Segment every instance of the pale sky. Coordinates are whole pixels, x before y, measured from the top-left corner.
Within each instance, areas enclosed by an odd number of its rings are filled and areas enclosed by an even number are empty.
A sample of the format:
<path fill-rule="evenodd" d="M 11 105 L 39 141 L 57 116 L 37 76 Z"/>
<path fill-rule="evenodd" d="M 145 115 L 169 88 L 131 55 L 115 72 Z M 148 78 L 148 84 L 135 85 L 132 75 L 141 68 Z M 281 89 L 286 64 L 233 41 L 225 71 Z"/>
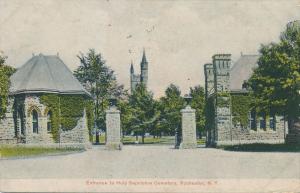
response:
<path fill-rule="evenodd" d="M 173 83 L 179 86 L 184 94 L 188 92 L 189 87 L 200 84 L 204 86 L 203 64 L 210 62 L 212 55 L 218 53 L 231 53 L 233 61 L 239 57 L 241 52 L 245 54 L 257 54 L 260 44 L 278 40 L 279 35 L 289 21 L 300 19 L 300 0 L 240 1 L 199 1 L 143 0 L 137 1 L 133 0 L 123 1 L 106 0 L 100 1 L 88 0 L 0 0 L 0 48 L 8 58 L 7 63 L 18 68 L 32 57 L 32 53 L 50 55 L 59 54 L 61 58 L 70 69 L 74 70 L 80 64 L 76 56 L 80 52 L 86 53 L 90 47 L 102 54 L 107 63 L 116 73 L 118 81 L 123 84 L 129 89 L 130 76 L 129 75 L 130 61 L 133 60 L 135 67 L 135 71 L 139 71 L 139 64 L 141 60 L 143 47 L 145 48 L 149 66 L 149 89 L 154 92 L 156 97 L 161 96 L 168 85 Z"/>

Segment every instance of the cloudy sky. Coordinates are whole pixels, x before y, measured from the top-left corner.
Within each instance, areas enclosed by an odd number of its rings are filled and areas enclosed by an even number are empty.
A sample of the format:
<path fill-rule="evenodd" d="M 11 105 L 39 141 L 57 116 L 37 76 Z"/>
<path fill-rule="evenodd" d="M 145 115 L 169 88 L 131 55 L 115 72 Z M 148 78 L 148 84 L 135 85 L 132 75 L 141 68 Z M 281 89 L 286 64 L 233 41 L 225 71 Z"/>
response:
<path fill-rule="evenodd" d="M 211 56 L 216 53 L 231 53 L 233 61 L 239 57 L 241 52 L 245 54 L 257 54 L 260 44 L 264 44 L 278 40 L 280 32 L 284 30 L 286 23 L 293 20 L 300 19 L 300 0 L 240 1 L 210 1 L 192 0 L 188 1 L 154 0 L 127 1 L 101 0 L 80 0 L 0 0 L 0 48 L 8 57 L 7 63 L 16 67 L 20 67 L 34 54 L 42 53 L 52 55 L 58 52 L 63 61 L 73 70 L 80 64 L 76 56 L 80 52 L 86 53 L 90 47 L 102 54 L 110 67 L 116 72 L 118 81 L 129 88 L 129 71 L 130 63 L 132 59 L 138 72 L 144 46 L 149 63 L 149 87 L 154 93 L 156 97 L 162 95 L 165 89 L 171 82 L 181 87 L 183 94 L 187 92 L 189 87 L 199 84 L 204 86 L 203 65 L 211 61 Z"/>

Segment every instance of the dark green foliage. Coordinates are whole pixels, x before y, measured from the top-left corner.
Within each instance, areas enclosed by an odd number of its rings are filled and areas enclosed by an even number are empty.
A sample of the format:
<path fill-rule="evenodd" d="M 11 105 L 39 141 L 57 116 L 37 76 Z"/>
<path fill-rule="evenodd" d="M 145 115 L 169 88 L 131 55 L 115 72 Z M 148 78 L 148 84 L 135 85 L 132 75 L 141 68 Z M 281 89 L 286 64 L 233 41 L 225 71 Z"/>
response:
<path fill-rule="evenodd" d="M 233 124 L 237 124 L 239 122 L 243 128 L 248 126 L 249 119 L 248 121 L 249 113 L 253 105 L 253 97 L 247 94 L 234 94 L 231 96 L 232 110 L 233 120 Z"/>
<path fill-rule="evenodd" d="M 52 134 L 55 141 L 58 142 L 59 140 L 59 128 L 61 124 L 63 130 L 68 130 L 72 129 L 76 126 L 79 119 L 83 116 L 83 111 L 85 107 L 87 115 L 88 123 L 88 127 L 90 132 L 93 127 L 93 107 L 93 103 L 89 100 L 80 95 L 64 95 L 48 94 L 44 94 L 40 96 L 41 103 L 45 104 L 49 109 L 52 113 L 51 121 L 52 125 Z"/>
<path fill-rule="evenodd" d="M 185 106 L 183 97 L 181 97 L 181 92 L 178 86 L 173 84 L 169 85 L 165 92 L 165 96 L 160 98 L 159 100 L 154 100 L 152 93 L 148 92 L 143 84 L 138 84 L 134 92 L 129 96 L 128 100 L 119 100 L 118 107 L 121 112 L 121 116 L 122 128 L 124 134 L 129 134 L 132 132 L 143 137 L 146 132 L 148 132 L 154 136 L 171 135 L 175 134 L 176 129 L 181 129 L 181 114 L 180 112 Z M 191 89 L 191 94 L 193 98 L 191 106 L 196 109 L 196 119 L 197 127 L 199 131 L 203 131 L 205 119 L 204 114 L 204 89 L 198 85 Z"/>
<path fill-rule="evenodd" d="M 248 82 L 249 87 L 252 89 L 256 98 L 257 107 L 265 111 L 270 111 L 273 113 L 278 113 L 287 115 L 290 122 L 295 120 L 300 114 L 299 104 L 300 96 L 298 92 L 300 88 L 300 26 L 298 22 L 298 25 L 290 25 L 281 35 L 279 43 L 273 43 L 266 45 L 262 45 L 260 52 L 261 56 L 258 62 L 258 67 Z"/>
<path fill-rule="evenodd" d="M 226 92 L 218 92 L 217 95 L 216 103 L 217 107 L 228 107 L 229 109 L 230 105 L 230 93 Z"/>
<path fill-rule="evenodd" d="M 190 88 L 190 94 L 192 97 L 191 107 L 195 109 L 196 111 L 196 125 L 197 129 L 200 134 L 204 132 L 205 128 L 205 115 L 204 111 L 205 105 L 205 95 L 204 88 L 200 86 L 196 86 L 192 88 Z"/>
<path fill-rule="evenodd" d="M 86 104 L 85 105 L 85 100 L 83 96 L 76 96 L 62 95 L 60 96 L 61 114 L 61 121 L 62 129 L 64 130 L 68 130 L 72 129 L 77 125 L 77 121 L 83 116 L 83 111 Z"/>
<path fill-rule="evenodd" d="M 205 126 L 206 130 L 210 130 L 214 128 L 215 124 L 215 99 L 214 97 L 210 97 L 206 99 L 205 106 L 205 110 L 204 108 L 205 114 Z"/>
<path fill-rule="evenodd" d="M 230 97 L 225 97 L 221 96 L 223 97 L 217 97 L 217 106 L 220 107 L 230 107 Z"/>
<path fill-rule="evenodd" d="M 228 92 L 218 92 L 217 95 L 219 97 L 230 97 L 230 93 Z"/>
<path fill-rule="evenodd" d="M 95 121 L 94 112 L 94 104 L 93 100 L 86 100 L 85 103 L 86 113 L 88 126 L 89 132 L 89 141 L 92 141 L 93 135 L 92 136 L 92 131 L 94 127 L 94 119 Z"/>
<path fill-rule="evenodd" d="M 159 127 L 160 132 L 164 132 L 165 134 L 174 135 L 175 133 L 176 128 L 180 129 L 181 127 L 181 115 L 180 110 L 184 108 L 184 99 L 180 96 L 181 92 L 178 86 L 172 84 L 170 85 L 169 85 L 165 92 L 165 96 L 160 99 L 159 106 L 160 104 L 159 109 L 161 113 L 160 116 L 159 120 L 159 124 L 160 128 Z"/>
<path fill-rule="evenodd" d="M 132 126 L 131 120 L 133 119 L 133 110 L 131 106 L 127 100 L 119 100 L 118 105 L 117 103 L 118 109 L 119 109 L 121 113 L 120 117 L 121 119 L 121 123 L 122 133 L 125 134 L 130 134 L 131 130 L 131 126 Z"/>
<path fill-rule="evenodd" d="M 155 104 L 156 104 L 153 98 L 153 94 L 147 91 L 147 90 L 144 84 L 141 84 L 137 85 L 134 91 L 130 97 L 129 98 L 129 103 L 131 107 L 132 112 L 131 123 L 131 131 L 133 131 L 136 135 L 140 135 L 142 136 L 143 144 L 144 142 L 144 137 L 146 132 L 150 132 L 151 130 L 154 126 L 156 122 L 158 116 L 156 113 L 155 108 Z"/>
<path fill-rule="evenodd" d="M 125 91 L 123 85 L 118 85 L 114 73 L 114 71 L 109 68 L 106 64 L 106 62 L 103 58 L 101 54 L 96 53 L 94 49 L 90 49 L 88 53 L 85 55 L 81 53 L 78 57 L 80 61 L 80 66 L 74 72 L 75 77 L 76 77 L 92 95 L 95 101 L 94 104 L 94 108 L 95 120 L 98 128 L 105 130 L 105 110 L 108 109 L 108 99 L 112 96 L 116 97 L 120 100 L 124 95 Z"/>
<path fill-rule="evenodd" d="M 40 98 L 41 103 L 47 106 L 51 112 L 52 114 L 51 120 L 52 128 L 52 132 L 53 138 L 57 143 L 59 140 L 59 133 L 60 117 L 59 100 L 59 96 L 55 94 L 43 94 L 45 95 L 41 95 Z"/>
<path fill-rule="evenodd" d="M 9 79 L 10 77 L 16 70 L 12 67 L 5 65 L 5 63 L 6 57 L 4 57 L 0 55 L 0 119 L 4 118 L 6 111 L 8 99 L 9 89 L 10 82 Z"/>

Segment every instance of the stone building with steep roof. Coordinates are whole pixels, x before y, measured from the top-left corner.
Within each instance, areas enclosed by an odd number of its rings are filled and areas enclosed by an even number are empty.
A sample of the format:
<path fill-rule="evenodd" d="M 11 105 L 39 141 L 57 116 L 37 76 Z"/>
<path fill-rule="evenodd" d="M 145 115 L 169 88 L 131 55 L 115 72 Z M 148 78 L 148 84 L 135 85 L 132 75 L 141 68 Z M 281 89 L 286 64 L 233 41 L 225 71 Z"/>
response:
<path fill-rule="evenodd" d="M 90 96 L 89 92 L 87 92 L 60 58 L 58 55 L 46 55 L 40 54 L 35 56 L 34 55 L 11 76 L 10 81 L 9 100 L 6 115 L 4 119 L 0 120 L 0 144 L 14 144 L 18 143 L 33 144 L 52 144 L 57 142 L 67 144 L 89 144 L 89 133 L 86 110 L 84 106 L 85 100 L 89 100 Z M 62 110 L 63 104 L 68 104 L 72 108 L 70 100 L 74 100 L 79 103 L 75 105 L 77 114 L 68 112 Z"/>
<path fill-rule="evenodd" d="M 282 116 L 268 112 L 258 113 L 255 108 L 251 106 L 251 101 L 252 99 L 249 94 L 249 91 L 244 83 L 249 79 L 253 72 L 253 69 L 257 67 L 259 55 L 247 55 L 241 54 L 240 58 L 232 65 L 231 56 L 230 54 L 217 54 L 212 57 L 212 63 L 206 64 L 204 66 L 205 79 L 206 111 L 207 146 L 211 146 L 231 144 L 260 143 L 283 143 L 286 135 L 286 124 Z"/>

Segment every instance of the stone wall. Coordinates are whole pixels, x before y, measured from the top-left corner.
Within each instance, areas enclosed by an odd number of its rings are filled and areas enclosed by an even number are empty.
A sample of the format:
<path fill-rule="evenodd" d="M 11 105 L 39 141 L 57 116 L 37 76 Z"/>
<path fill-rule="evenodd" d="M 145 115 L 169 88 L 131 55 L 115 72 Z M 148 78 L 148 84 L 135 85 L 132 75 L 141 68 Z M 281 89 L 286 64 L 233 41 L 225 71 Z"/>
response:
<path fill-rule="evenodd" d="M 89 133 L 87 123 L 86 113 L 84 110 L 84 115 L 78 121 L 76 127 L 71 130 L 63 131 L 61 132 L 60 137 L 60 143 L 89 143 Z"/>
<path fill-rule="evenodd" d="M 13 97 L 9 98 L 9 101 L 7 109 L 6 117 L 0 121 L 0 144 L 14 144 L 18 143 L 33 144 L 39 144 L 43 145 L 48 144 L 54 144 L 54 141 L 52 133 L 47 131 L 47 119 L 48 109 L 45 105 L 41 103 L 38 95 L 31 95 L 27 94 L 29 95 L 24 96 L 22 100 L 18 101 L 23 108 L 24 114 L 23 123 L 25 124 L 21 125 L 19 118 L 16 118 L 16 112 L 14 109 L 17 105 L 13 106 L 16 100 L 17 99 Z M 69 144 L 82 143 L 89 143 L 89 132 L 88 128 L 87 123 L 86 113 L 84 111 L 84 116 L 79 119 L 75 128 L 71 130 L 62 132 L 61 135 L 61 143 Z M 32 112 L 34 109 L 38 114 L 38 133 L 33 133 Z M 24 133 L 21 132 L 23 129 Z"/>
<path fill-rule="evenodd" d="M 14 125 L 13 110 L 14 98 L 11 98 L 11 96 L 8 100 L 7 111 L 5 114 L 5 118 L 1 120 L 0 121 L 0 144 L 13 144 L 17 143 L 16 133 L 15 130 Z"/>
<path fill-rule="evenodd" d="M 230 97 L 217 97 L 216 112 L 215 110 L 216 115 L 215 120 L 215 128 L 216 130 L 214 139 L 218 141 L 223 141 L 230 140 L 231 138 L 230 128 L 232 127 L 231 116 L 231 109 L 229 105 L 230 105 Z M 220 105 L 218 101 L 220 101 L 222 100 L 224 104 Z"/>
<path fill-rule="evenodd" d="M 228 135 L 229 133 L 230 138 L 227 137 L 222 139 L 218 139 L 215 143 L 217 145 L 241 144 L 260 143 L 269 143 L 273 144 L 280 143 L 284 143 L 284 137 L 285 133 L 284 128 L 284 121 L 282 116 L 276 116 L 276 128 L 277 129 L 273 130 L 269 127 L 266 128 L 266 130 L 259 129 L 255 130 L 251 130 L 249 127 L 245 128 L 243 128 L 239 125 L 232 126 L 232 128 L 228 130 Z"/>
<path fill-rule="evenodd" d="M 48 114 L 47 107 L 43 104 L 41 103 L 39 97 L 35 95 L 26 95 L 24 103 L 25 119 L 25 143 L 53 143 L 54 141 L 52 135 L 52 133 L 48 133 L 47 128 L 47 112 Z M 38 114 L 38 133 L 34 133 L 32 127 L 33 129 L 32 122 L 32 114 L 31 114 L 33 110 L 36 110 Z"/>

